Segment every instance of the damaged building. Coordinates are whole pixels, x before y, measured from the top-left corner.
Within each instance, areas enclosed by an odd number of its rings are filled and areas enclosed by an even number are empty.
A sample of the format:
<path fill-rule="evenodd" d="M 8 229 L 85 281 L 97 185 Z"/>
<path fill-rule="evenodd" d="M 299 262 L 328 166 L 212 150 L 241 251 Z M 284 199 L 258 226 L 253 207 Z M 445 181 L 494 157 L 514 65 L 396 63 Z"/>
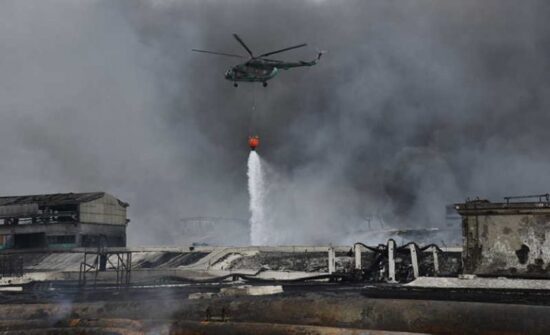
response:
<path fill-rule="evenodd" d="M 463 218 L 463 235 L 464 239 L 463 252 L 464 270 L 466 274 L 474 274 L 480 276 L 499 276 L 532 278 L 550 278 L 550 198 L 548 194 L 523 197 L 506 197 L 504 202 L 492 202 L 485 200 L 474 200 L 455 205 L 457 210 Z M 524 201 L 535 198 L 535 201 Z"/>
<path fill-rule="evenodd" d="M 122 247 L 126 246 L 127 209 L 128 204 L 105 192 L 94 192 L 92 193 L 67 193 L 0 197 L 0 249 L 14 249 L 47 248 L 51 249 L 101 246 Z"/>

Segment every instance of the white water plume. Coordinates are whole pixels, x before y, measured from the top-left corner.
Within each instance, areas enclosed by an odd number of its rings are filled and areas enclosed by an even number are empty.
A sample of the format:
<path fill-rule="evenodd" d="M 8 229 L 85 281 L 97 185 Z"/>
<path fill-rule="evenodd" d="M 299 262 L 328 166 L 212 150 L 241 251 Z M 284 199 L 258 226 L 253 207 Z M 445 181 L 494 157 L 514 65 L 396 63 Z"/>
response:
<path fill-rule="evenodd" d="M 259 155 L 255 151 L 251 151 L 248 160 L 248 186 L 250 201 L 249 207 L 251 215 L 250 220 L 250 237 L 252 245 L 264 245 L 268 244 L 267 224 L 265 201 L 266 193 L 265 175 Z"/>

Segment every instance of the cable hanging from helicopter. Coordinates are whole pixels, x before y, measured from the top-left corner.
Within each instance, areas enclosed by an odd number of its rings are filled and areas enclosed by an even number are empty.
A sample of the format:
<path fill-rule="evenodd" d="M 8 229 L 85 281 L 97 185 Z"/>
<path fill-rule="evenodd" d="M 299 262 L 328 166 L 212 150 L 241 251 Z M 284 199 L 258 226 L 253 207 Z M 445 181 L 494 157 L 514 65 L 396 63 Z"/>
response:
<path fill-rule="evenodd" d="M 252 90 L 252 106 L 250 119 L 249 130 L 249 134 L 252 134 L 254 130 L 255 132 L 256 120 L 256 88 L 255 86 Z M 260 139 L 258 135 L 254 135 L 249 135 L 248 140 L 248 144 L 251 150 L 254 151 L 256 150 L 260 143 Z"/>

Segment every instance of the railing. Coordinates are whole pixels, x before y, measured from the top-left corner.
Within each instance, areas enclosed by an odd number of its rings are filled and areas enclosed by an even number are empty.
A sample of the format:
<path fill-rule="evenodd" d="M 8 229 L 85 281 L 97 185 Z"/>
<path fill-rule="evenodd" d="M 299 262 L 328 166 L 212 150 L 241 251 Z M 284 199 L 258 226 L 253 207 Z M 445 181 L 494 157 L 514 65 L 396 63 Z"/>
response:
<path fill-rule="evenodd" d="M 3 223 L 7 225 L 16 225 L 39 224 L 68 223 L 78 222 L 78 213 L 74 211 L 66 211 L 62 212 L 51 212 L 41 213 L 29 215 L 30 214 L 22 215 L 0 215 L 0 225 Z"/>
<path fill-rule="evenodd" d="M 548 193 L 544 194 L 533 195 L 517 196 L 510 196 L 504 197 L 505 200 L 507 204 L 509 204 L 511 199 L 512 200 L 527 199 L 531 199 L 538 198 L 538 202 L 550 202 L 550 194 Z M 544 201 L 542 200 L 545 199 Z"/>

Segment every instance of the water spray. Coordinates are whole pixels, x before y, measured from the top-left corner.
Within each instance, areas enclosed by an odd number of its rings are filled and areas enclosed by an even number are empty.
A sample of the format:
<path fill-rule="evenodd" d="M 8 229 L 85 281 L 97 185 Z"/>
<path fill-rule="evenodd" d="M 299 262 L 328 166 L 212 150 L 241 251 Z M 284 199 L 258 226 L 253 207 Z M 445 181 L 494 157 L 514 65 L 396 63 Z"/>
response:
<path fill-rule="evenodd" d="M 250 221 L 250 240 L 252 245 L 263 245 L 268 244 L 268 240 L 266 232 L 266 226 L 265 199 L 266 193 L 265 176 L 263 171 L 260 157 L 251 145 L 251 149 L 248 160 L 248 187 L 250 200 L 249 209 L 251 214 Z"/>

